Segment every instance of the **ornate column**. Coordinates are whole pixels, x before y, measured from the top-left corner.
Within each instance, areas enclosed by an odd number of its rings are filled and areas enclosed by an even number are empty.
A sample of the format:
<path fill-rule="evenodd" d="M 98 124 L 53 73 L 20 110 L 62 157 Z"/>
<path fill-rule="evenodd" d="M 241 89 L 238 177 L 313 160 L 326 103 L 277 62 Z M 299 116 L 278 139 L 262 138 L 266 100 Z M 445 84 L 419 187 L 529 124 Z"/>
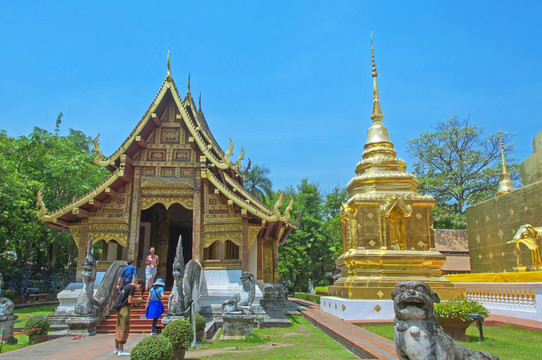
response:
<path fill-rule="evenodd" d="M 76 272 L 76 282 L 83 282 L 82 273 L 82 264 L 85 257 L 88 243 L 89 239 L 88 237 L 89 231 L 88 219 L 85 218 L 81 220 L 81 224 L 78 228 L 78 239 L 75 238 L 75 234 L 72 233 L 74 240 L 78 246 L 78 256 Z"/>
<path fill-rule="evenodd" d="M 195 171 L 194 187 L 193 198 L 193 209 L 192 232 L 192 258 L 201 262 L 203 261 L 202 250 L 203 248 L 201 243 L 202 241 L 202 228 L 203 206 L 202 202 L 204 198 L 202 192 L 202 185 L 201 176 L 199 171 Z M 207 192 L 207 187 L 204 185 L 203 190 Z"/>
<path fill-rule="evenodd" d="M 249 243 L 248 237 L 249 229 L 248 224 L 248 220 L 245 216 L 242 221 L 242 235 L 241 258 L 241 262 L 242 272 L 248 272 L 249 270 L 249 254 L 248 241 Z"/>
<path fill-rule="evenodd" d="M 141 188 L 141 168 L 137 166 L 134 170 L 131 195 L 129 229 L 127 247 L 128 256 L 124 260 L 132 259 L 136 260 L 137 255 L 140 232 L 141 210 L 142 191 Z"/>

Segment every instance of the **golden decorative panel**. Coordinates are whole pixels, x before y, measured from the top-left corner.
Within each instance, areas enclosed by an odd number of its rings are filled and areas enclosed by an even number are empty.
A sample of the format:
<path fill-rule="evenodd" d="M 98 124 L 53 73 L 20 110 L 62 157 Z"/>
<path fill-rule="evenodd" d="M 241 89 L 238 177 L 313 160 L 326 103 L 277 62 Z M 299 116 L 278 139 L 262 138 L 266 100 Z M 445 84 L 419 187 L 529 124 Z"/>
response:
<path fill-rule="evenodd" d="M 223 244 L 227 240 L 232 241 L 237 246 L 241 247 L 242 243 L 242 232 L 204 232 L 204 241 L 203 248 L 208 247 L 216 241 L 221 241 Z"/>
<path fill-rule="evenodd" d="M 151 150 L 147 151 L 147 160 L 152 161 L 165 161 L 166 159 L 166 150 L 161 149 L 157 149 L 155 150 Z"/>
<path fill-rule="evenodd" d="M 174 150 L 173 153 L 173 161 L 181 162 L 185 162 L 190 161 L 190 150 Z"/>
<path fill-rule="evenodd" d="M 156 204 L 160 203 L 164 205 L 166 209 L 172 205 L 177 203 L 189 210 L 193 210 L 193 197 L 171 197 L 153 196 L 148 197 L 143 197 L 141 204 L 141 211 L 149 208 Z"/>
<path fill-rule="evenodd" d="M 165 128 L 165 126 L 162 130 L 162 141 L 165 143 L 177 143 L 179 142 L 180 134 L 180 128 Z"/>

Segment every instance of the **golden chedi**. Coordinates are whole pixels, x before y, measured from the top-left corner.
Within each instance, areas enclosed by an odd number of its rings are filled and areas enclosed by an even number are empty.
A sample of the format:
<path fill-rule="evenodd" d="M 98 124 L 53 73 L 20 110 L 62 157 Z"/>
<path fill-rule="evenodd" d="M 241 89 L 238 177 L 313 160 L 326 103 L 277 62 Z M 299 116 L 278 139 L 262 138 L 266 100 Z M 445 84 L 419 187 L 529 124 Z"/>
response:
<path fill-rule="evenodd" d="M 433 232 L 432 207 L 435 203 L 432 196 L 418 194 L 417 189 L 419 182 L 413 174 L 406 172 L 406 163 L 397 157 L 386 128 L 382 122 L 383 116 L 380 106 L 373 47 L 372 50 L 373 106 L 371 118 L 373 122 L 369 129 L 362 159 L 355 168 L 356 176 L 349 182 L 347 189 L 349 196 L 341 211 L 343 224 L 343 253 L 336 261 L 342 275 L 329 290 L 329 295 L 349 299 L 378 300 L 389 300 L 391 292 L 398 282 L 406 280 L 420 280 L 425 282 L 443 298 L 447 298 L 460 294 L 462 290 L 455 289 L 452 283 L 442 276 L 441 268 L 445 261 L 445 257 L 435 249 Z"/>

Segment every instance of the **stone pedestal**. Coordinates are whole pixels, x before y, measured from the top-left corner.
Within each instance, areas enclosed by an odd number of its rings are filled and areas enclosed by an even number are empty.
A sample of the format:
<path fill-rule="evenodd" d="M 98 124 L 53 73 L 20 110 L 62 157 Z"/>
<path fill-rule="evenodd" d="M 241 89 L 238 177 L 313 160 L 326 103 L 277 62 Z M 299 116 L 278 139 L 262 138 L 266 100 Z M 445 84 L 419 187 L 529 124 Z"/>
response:
<path fill-rule="evenodd" d="M 68 325 L 68 330 L 67 335 L 83 335 L 92 336 L 96 334 L 96 329 L 98 320 L 96 316 L 76 316 L 66 319 L 66 325 Z"/>
<path fill-rule="evenodd" d="M 223 333 L 220 340 L 240 340 L 244 339 L 245 335 L 252 335 L 253 326 L 255 317 L 253 315 L 237 314 L 228 313 L 222 315 L 223 321 Z"/>
<path fill-rule="evenodd" d="M 165 326 L 171 322 L 177 320 L 183 320 L 187 319 L 186 317 L 182 316 L 166 316 L 162 318 L 161 323 Z"/>
<path fill-rule="evenodd" d="M 4 340 L 3 342 L 7 344 L 15 344 L 17 343 L 17 339 L 10 335 L 13 335 L 14 329 L 14 322 L 12 322 L 18 318 L 18 316 L 14 315 L 3 315 L 5 316 L 0 316 L 0 335 L 3 331 L 4 335 Z"/>

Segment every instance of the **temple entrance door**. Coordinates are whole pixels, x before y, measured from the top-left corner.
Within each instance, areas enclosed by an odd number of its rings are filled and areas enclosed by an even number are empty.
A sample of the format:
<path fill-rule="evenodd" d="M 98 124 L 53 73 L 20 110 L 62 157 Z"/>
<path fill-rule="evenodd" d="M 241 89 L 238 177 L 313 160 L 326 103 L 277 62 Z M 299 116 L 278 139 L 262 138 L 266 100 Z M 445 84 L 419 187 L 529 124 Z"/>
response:
<path fill-rule="evenodd" d="M 179 236 L 180 235 L 182 236 L 183 256 L 185 265 L 192 257 L 192 226 L 169 226 L 169 239 L 167 257 L 166 280 L 165 278 L 166 288 L 171 288 L 173 285 L 173 281 L 172 268 L 176 252 Z"/>

